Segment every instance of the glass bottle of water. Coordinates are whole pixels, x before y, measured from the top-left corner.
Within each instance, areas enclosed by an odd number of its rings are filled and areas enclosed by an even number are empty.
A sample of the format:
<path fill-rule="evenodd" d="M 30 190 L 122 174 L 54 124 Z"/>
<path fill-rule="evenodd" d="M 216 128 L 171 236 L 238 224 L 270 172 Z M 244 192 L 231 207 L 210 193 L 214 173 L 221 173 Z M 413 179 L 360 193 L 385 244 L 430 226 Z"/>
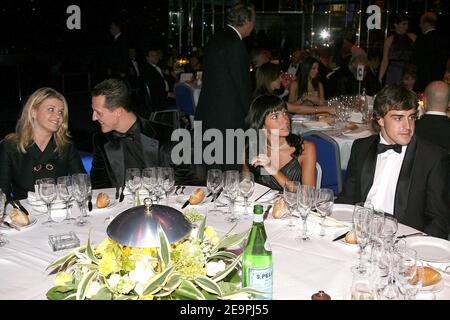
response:
<path fill-rule="evenodd" d="M 272 253 L 269 242 L 267 240 L 267 235 L 264 227 L 263 216 L 263 209 L 262 205 L 254 205 L 254 220 L 247 243 L 243 253 L 242 263 L 243 267 L 243 287 L 251 287 L 265 293 L 254 297 L 257 299 L 272 299 L 273 283 L 273 272 Z"/>

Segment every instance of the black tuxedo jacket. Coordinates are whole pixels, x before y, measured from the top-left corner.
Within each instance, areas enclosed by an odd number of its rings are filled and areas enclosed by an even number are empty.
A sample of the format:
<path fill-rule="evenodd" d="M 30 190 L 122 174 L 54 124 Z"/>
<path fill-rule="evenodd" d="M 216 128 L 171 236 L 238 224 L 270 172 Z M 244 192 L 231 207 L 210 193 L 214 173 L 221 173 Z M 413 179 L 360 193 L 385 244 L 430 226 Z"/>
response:
<path fill-rule="evenodd" d="M 108 65 L 111 70 L 111 76 L 115 78 L 121 79 L 120 74 L 128 75 L 128 59 L 129 61 L 128 45 L 126 40 L 122 34 L 115 40 L 111 44 L 108 56 Z"/>
<path fill-rule="evenodd" d="M 35 191 L 34 186 L 36 178 L 33 169 L 36 161 L 32 155 L 39 152 L 30 148 L 37 148 L 33 145 L 26 148 L 27 153 L 22 153 L 17 150 L 15 143 L 10 140 L 6 139 L 0 143 L 0 187 L 5 194 L 13 193 L 16 199 L 22 199 L 27 198 L 27 191 Z M 41 163 L 52 164 L 54 169 L 46 173 L 46 177 L 57 179 L 57 177 L 69 175 L 77 173 L 86 173 L 78 151 L 72 143 L 68 145 L 62 154 L 52 151 L 54 147 L 53 141 L 50 141 L 48 146 L 42 155 L 39 153 Z"/>
<path fill-rule="evenodd" d="M 168 106 L 167 93 L 165 85 L 164 78 L 154 66 L 149 63 L 145 63 L 144 67 L 142 69 L 141 75 L 142 79 L 149 87 L 150 91 L 150 95 L 151 105 L 155 107 L 158 110 L 163 110 Z"/>
<path fill-rule="evenodd" d="M 394 206 L 394 215 L 400 223 L 404 224 L 436 237 L 447 238 L 449 233 L 450 211 L 450 202 L 447 189 L 448 162 L 447 155 L 444 150 L 416 136 L 413 136 L 405 155 L 397 183 Z M 335 203 L 354 204 L 365 200 L 372 186 L 375 172 L 377 155 L 376 151 L 379 140 L 379 135 L 374 135 L 369 137 L 356 140 L 353 144 L 349 161 L 347 179 L 342 192 Z"/>
<path fill-rule="evenodd" d="M 448 39 L 442 36 L 435 30 L 419 36 L 415 42 L 413 48 L 413 62 L 417 68 L 417 77 L 415 85 L 415 92 L 423 92 L 425 88 L 431 81 L 438 80 L 442 80 L 444 75 L 448 56 L 449 54 L 449 43 Z"/>
<path fill-rule="evenodd" d="M 446 116 L 428 114 L 424 114 L 416 123 L 415 133 L 420 137 L 436 144 L 447 150 L 450 154 L 450 119 Z"/>
<path fill-rule="evenodd" d="M 248 56 L 244 42 L 240 39 L 238 34 L 227 25 L 225 28 L 217 32 L 207 44 L 204 57 L 204 69 L 202 77 L 202 88 L 196 110 L 195 119 L 203 121 L 203 127 L 222 129 L 231 129 L 244 128 L 245 124 L 245 118 L 248 112 L 251 96 L 251 87 L 249 69 L 249 61 Z"/>
<path fill-rule="evenodd" d="M 93 159 L 91 173 L 91 181 L 93 189 L 102 188 L 119 187 L 124 185 L 125 173 L 124 154 L 122 144 L 109 140 L 106 133 L 96 132 L 93 137 Z M 160 150 L 161 141 L 170 141 L 170 128 L 163 125 L 151 122 L 139 117 L 141 127 L 141 131 L 140 135 L 146 167 L 156 167 L 161 165 Z"/>

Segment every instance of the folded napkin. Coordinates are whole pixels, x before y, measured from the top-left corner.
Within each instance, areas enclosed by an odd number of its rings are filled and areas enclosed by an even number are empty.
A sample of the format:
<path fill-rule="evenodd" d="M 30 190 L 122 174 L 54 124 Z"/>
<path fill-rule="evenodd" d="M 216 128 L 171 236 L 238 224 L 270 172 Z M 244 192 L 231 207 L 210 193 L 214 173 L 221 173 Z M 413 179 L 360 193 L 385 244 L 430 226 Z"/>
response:
<path fill-rule="evenodd" d="M 363 122 L 362 119 L 363 118 L 362 113 L 357 111 L 353 111 L 350 116 L 349 120 L 347 121 L 361 123 Z"/>
<path fill-rule="evenodd" d="M 306 121 L 301 124 L 305 126 L 305 127 L 312 128 L 318 128 L 320 129 L 331 128 L 331 124 L 330 126 L 327 122 L 317 121 Z"/>
<path fill-rule="evenodd" d="M 28 204 L 32 205 L 33 206 L 46 206 L 46 203 L 42 200 L 39 199 L 41 198 L 37 198 L 35 192 L 28 192 L 27 199 Z M 52 203 L 52 208 L 65 208 L 65 204 L 63 200 L 56 198 Z"/>
<path fill-rule="evenodd" d="M 372 135 L 372 133 L 369 129 L 359 128 L 354 130 L 348 131 L 344 131 L 342 134 L 345 136 L 357 138 L 363 138 Z"/>

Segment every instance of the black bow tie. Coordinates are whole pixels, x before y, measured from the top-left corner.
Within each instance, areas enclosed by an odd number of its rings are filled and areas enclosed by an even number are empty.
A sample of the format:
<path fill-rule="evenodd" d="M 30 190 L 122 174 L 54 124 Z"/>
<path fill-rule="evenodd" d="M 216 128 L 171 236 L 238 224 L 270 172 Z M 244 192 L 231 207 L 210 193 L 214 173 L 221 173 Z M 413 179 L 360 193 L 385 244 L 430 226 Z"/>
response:
<path fill-rule="evenodd" d="M 398 144 L 388 145 L 380 143 L 377 146 L 377 154 L 383 153 L 388 150 L 391 149 L 400 154 L 402 150 L 402 146 Z"/>
<path fill-rule="evenodd" d="M 134 132 L 130 132 L 122 133 L 115 131 L 114 130 L 111 134 L 112 139 L 116 141 L 118 141 L 122 139 L 129 139 L 134 140 L 135 138 L 135 134 Z"/>

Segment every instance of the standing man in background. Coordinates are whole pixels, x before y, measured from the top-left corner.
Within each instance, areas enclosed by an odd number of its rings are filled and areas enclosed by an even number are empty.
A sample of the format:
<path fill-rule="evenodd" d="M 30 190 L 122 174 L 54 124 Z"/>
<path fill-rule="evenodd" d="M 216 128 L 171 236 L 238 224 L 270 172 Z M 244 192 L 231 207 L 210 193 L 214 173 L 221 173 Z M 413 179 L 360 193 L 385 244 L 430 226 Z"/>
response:
<path fill-rule="evenodd" d="M 234 141 L 225 141 L 225 129 L 232 129 L 245 128 L 245 118 L 248 112 L 251 96 L 251 86 L 248 54 L 243 39 L 251 34 L 255 23 L 255 11 L 253 5 L 240 2 L 232 7 L 227 18 L 227 25 L 213 36 L 207 45 L 204 57 L 204 70 L 202 78 L 203 83 L 195 116 L 195 120 L 201 120 L 203 129 L 216 128 L 223 132 L 224 141 L 224 164 L 226 153 L 225 149 L 227 145 L 235 150 Z M 241 167 L 236 162 L 236 151 L 234 157 L 234 163 L 221 166 L 216 164 L 224 170 L 237 169 Z"/>

